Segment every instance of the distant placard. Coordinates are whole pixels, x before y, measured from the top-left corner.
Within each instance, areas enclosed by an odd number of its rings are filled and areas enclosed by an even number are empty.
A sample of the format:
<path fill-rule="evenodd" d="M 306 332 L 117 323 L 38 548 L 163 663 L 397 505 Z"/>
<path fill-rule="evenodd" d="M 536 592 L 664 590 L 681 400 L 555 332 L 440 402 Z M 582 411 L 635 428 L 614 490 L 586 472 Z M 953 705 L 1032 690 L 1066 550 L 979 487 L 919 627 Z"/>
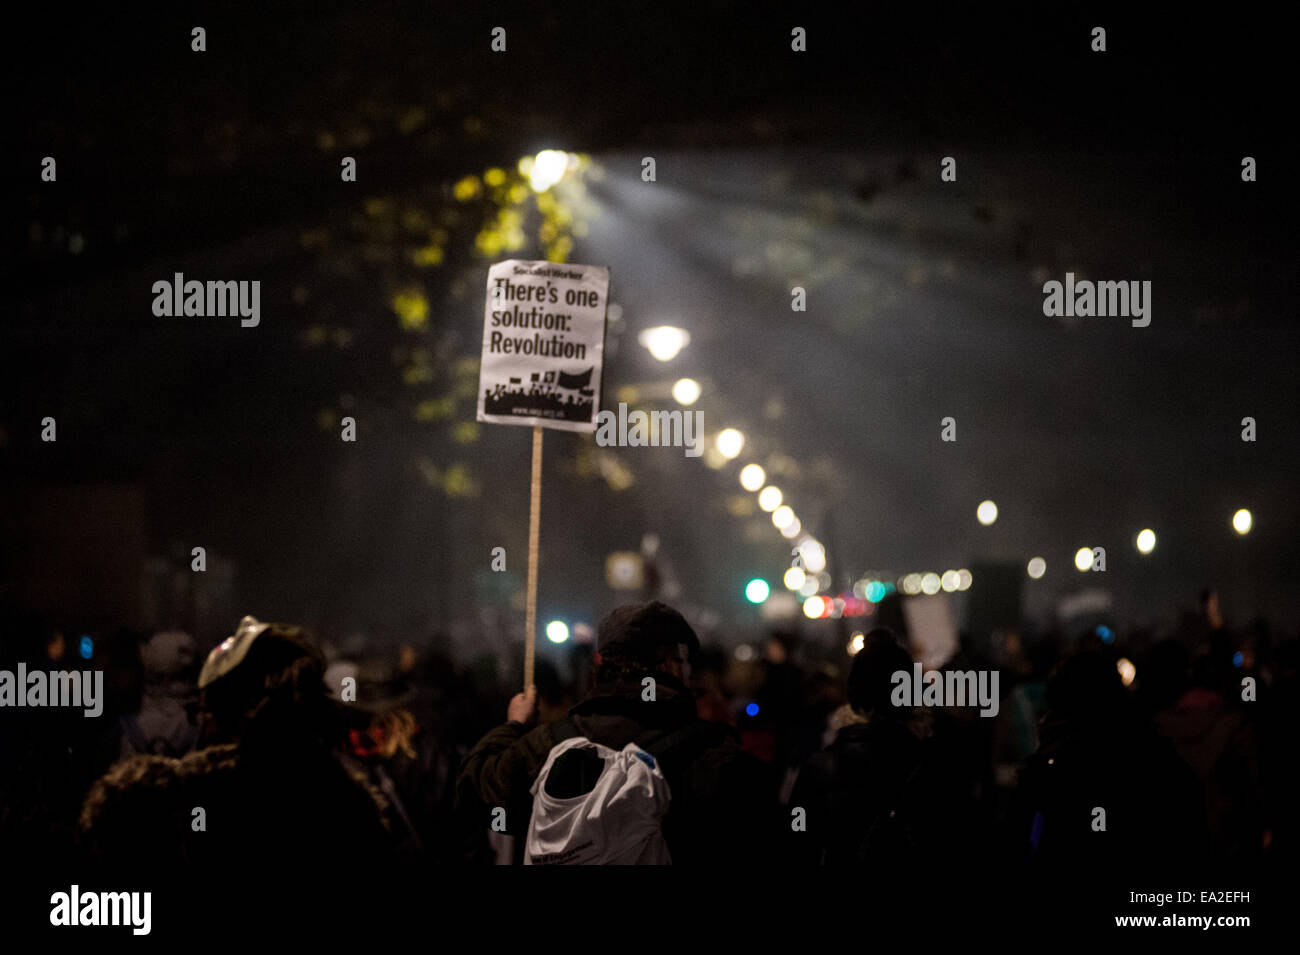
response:
<path fill-rule="evenodd" d="M 478 400 L 477 420 L 494 423 L 530 425 L 573 431 L 595 432 L 600 402 L 609 273 L 606 267 L 508 259 L 489 268 Z"/>
<path fill-rule="evenodd" d="M 954 620 L 949 600 L 946 594 L 929 596 L 910 596 L 904 599 L 903 610 L 911 640 L 911 650 L 913 657 L 927 669 L 937 669 L 949 660 L 959 649 L 959 636 Z"/>

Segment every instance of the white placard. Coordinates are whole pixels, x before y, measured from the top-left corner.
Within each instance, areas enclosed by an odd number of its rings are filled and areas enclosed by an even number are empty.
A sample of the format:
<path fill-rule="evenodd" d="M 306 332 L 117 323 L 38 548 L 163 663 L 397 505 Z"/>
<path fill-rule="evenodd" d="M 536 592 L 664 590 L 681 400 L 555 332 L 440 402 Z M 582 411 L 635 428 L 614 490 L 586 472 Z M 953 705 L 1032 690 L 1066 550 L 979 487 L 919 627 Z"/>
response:
<path fill-rule="evenodd" d="M 489 268 L 477 412 L 477 420 L 492 423 L 531 425 L 573 431 L 595 432 L 600 402 L 609 272 L 606 267 L 508 259 Z"/>

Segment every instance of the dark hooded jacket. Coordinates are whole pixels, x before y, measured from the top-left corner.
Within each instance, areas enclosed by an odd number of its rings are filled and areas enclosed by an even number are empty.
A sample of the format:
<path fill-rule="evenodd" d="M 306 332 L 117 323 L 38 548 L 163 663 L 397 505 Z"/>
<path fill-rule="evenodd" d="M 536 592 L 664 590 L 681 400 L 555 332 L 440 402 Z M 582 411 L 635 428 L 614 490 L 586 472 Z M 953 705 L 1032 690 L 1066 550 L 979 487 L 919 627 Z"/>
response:
<path fill-rule="evenodd" d="M 1118 871 L 1177 871 L 1180 866 L 1201 864 L 1208 837 L 1196 779 L 1167 742 L 1138 720 L 1102 717 L 1087 723 L 1049 715 L 1042 726 L 1040 746 L 1022 767 L 1012 816 L 1019 821 L 1021 845 L 1035 870 L 1046 872 L 1068 871 L 1077 876 Z M 1097 809 L 1105 810 L 1103 830 Z"/>
<path fill-rule="evenodd" d="M 522 841 L 532 812 L 531 788 L 554 745 L 576 734 L 619 751 L 630 742 L 646 748 L 673 734 L 671 747 L 660 755 L 660 763 L 671 792 L 671 804 L 663 822 L 664 836 L 674 864 L 742 865 L 771 860 L 770 849 L 776 816 L 772 787 L 762 763 L 743 751 L 732 727 L 699 719 L 690 692 L 669 674 L 656 673 L 656 700 L 643 702 L 641 682 L 625 681 L 599 685 L 570 712 L 568 720 L 529 729 L 518 723 L 506 723 L 485 735 L 463 762 L 457 782 L 461 801 L 506 809 L 506 831 Z"/>
<path fill-rule="evenodd" d="M 884 855 L 915 850 L 930 838 L 933 821 L 927 796 L 933 789 L 927 770 L 923 743 L 902 720 L 876 719 L 843 726 L 830 746 L 810 758 L 801 770 L 789 804 L 805 811 L 806 832 L 794 831 L 790 838 L 792 860 L 804 864 L 822 864 L 830 866 L 862 866 L 888 863 Z"/>
<path fill-rule="evenodd" d="M 325 748 L 302 741 L 278 740 L 272 745 L 248 740 L 204 747 L 179 759 L 140 754 L 117 763 L 91 787 L 80 817 L 80 844 L 92 860 L 105 867 L 153 875 L 188 871 L 216 878 L 226 873 L 248 872 L 259 865 L 301 873 L 336 869 L 339 865 L 375 863 L 387 859 L 393 844 L 384 820 L 385 801 L 361 774 L 347 767 Z M 198 829 L 196 809 L 202 809 L 203 827 Z"/>

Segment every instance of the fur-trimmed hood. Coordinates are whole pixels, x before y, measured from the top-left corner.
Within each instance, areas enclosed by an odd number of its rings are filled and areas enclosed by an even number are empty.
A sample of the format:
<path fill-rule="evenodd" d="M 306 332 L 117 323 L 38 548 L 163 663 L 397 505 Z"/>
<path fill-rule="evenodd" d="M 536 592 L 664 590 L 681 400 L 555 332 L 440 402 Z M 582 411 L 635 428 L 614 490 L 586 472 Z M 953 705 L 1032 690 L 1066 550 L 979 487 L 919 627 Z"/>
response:
<path fill-rule="evenodd" d="M 338 859 L 340 853 L 372 857 L 386 853 L 390 840 L 384 818 L 386 801 L 364 775 L 322 748 L 311 746 L 265 753 L 235 743 L 204 747 L 179 759 L 141 754 L 119 762 L 93 784 L 83 804 L 79 825 L 79 842 L 92 858 L 110 864 L 143 866 L 244 864 L 268 852 L 289 854 L 295 867 L 317 857 Z"/>

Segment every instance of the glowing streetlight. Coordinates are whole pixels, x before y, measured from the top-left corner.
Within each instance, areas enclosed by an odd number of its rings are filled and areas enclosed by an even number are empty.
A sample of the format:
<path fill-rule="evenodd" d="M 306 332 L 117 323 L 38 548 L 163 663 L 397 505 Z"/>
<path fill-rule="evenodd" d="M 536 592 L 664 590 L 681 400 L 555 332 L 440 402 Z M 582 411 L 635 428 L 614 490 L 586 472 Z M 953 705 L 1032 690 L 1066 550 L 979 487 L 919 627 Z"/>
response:
<path fill-rule="evenodd" d="M 719 453 L 727 460 L 732 460 L 740 454 L 745 442 L 744 434 L 733 428 L 728 428 L 718 434 L 715 441 L 715 445 Z"/>
<path fill-rule="evenodd" d="M 804 601 L 803 608 L 804 615 L 810 619 L 816 619 L 822 616 L 826 609 L 824 599 L 819 596 L 810 596 Z"/>
<path fill-rule="evenodd" d="M 656 360 L 666 362 L 674 358 L 690 341 L 690 334 L 683 329 L 671 326 L 658 326 L 642 331 L 638 336 L 638 343 L 645 347 Z"/>
<path fill-rule="evenodd" d="M 700 396 L 702 389 L 698 382 L 690 378 L 681 378 L 672 387 L 671 394 L 675 401 L 682 405 L 687 406 L 694 404 Z"/>
<path fill-rule="evenodd" d="M 820 574 L 826 569 L 825 548 L 815 539 L 810 537 L 805 539 L 797 546 L 805 570 L 814 574 Z"/>
<path fill-rule="evenodd" d="M 757 464 L 750 464 L 741 469 L 740 476 L 740 482 L 745 491 L 756 492 L 763 486 L 766 476 L 764 469 Z"/>
<path fill-rule="evenodd" d="M 564 176 L 569 164 L 569 157 L 566 152 L 558 150 L 543 150 L 537 154 L 528 173 L 531 188 L 538 193 L 544 192 L 559 181 Z"/>

